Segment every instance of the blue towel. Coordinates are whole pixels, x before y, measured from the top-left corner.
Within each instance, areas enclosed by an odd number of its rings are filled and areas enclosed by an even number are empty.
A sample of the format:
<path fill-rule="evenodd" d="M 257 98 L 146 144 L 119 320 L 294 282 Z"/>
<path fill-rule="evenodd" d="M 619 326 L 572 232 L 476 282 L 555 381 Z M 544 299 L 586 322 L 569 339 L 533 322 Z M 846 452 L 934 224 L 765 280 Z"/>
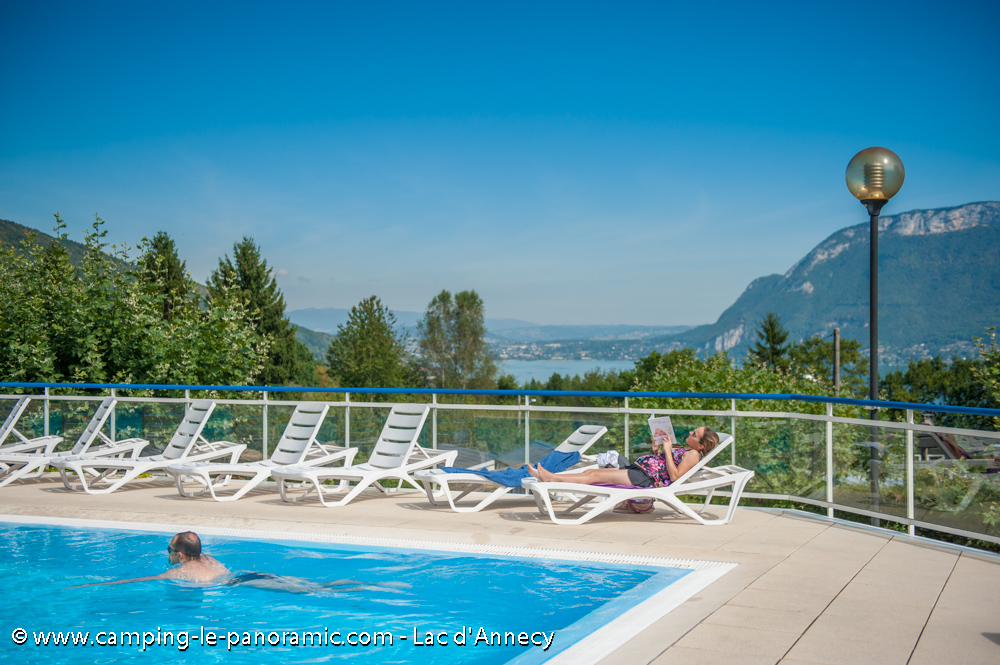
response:
<path fill-rule="evenodd" d="M 522 479 L 530 476 L 527 464 L 519 468 L 510 468 L 498 471 L 473 470 L 456 467 L 444 467 L 440 470 L 449 473 L 473 473 L 481 475 L 499 484 L 511 487 L 519 487 Z M 543 468 L 554 473 L 564 471 L 579 462 L 580 453 L 575 451 L 570 453 L 553 451 L 539 462 Z"/>

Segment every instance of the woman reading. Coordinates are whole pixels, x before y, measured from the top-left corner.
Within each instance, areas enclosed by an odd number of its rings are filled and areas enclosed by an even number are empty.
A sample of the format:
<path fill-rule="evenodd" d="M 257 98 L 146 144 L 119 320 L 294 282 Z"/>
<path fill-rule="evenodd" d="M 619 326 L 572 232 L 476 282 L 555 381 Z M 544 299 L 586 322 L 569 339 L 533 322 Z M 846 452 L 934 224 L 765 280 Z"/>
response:
<path fill-rule="evenodd" d="M 539 465 L 535 468 L 527 467 L 532 476 L 541 481 L 574 483 L 587 485 L 604 484 L 643 487 L 664 487 L 682 476 L 720 443 L 719 435 L 709 427 L 700 427 L 690 432 L 685 441 L 686 448 L 673 447 L 669 438 L 658 431 L 654 433 L 653 454 L 643 455 L 623 469 L 606 468 L 592 469 L 576 473 L 553 474 Z"/>

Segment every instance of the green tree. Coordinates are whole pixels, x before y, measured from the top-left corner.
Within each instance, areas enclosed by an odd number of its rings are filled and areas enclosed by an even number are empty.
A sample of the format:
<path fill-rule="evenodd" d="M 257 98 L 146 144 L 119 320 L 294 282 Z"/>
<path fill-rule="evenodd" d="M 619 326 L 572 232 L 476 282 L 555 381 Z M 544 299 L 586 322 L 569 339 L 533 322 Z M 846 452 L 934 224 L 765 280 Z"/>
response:
<path fill-rule="evenodd" d="M 272 272 L 253 240 L 246 236 L 239 242 L 234 244 L 232 261 L 227 254 L 220 260 L 218 268 L 212 272 L 207 282 L 210 299 L 214 299 L 224 290 L 235 294 L 242 300 L 245 310 L 245 319 L 253 328 L 261 340 L 267 342 L 269 350 L 260 378 L 260 385 L 306 384 L 312 381 L 315 363 L 311 355 L 295 337 L 296 327 L 285 317 L 285 303 Z"/>
<path fill-rule="evenodd" d="M 787 368 L 787 347 L 784 343 L 788 336 L 788 332 L 782 325 L 780 317 L 772 312 L 767 312 L 764 319 L 759 322 L 756 334 L 757 339 L 749 352 L 750 357 L 760 363 L 772 368 Z"/>
<path fill-rule="evenodd" d="M 898 370 L 888 373 L 880 383 L 880 397 L 889 401 L 929 404 L 939 404 L 987 408 L 1000 408 L 1000 395 L 991 395 L 986 386 L 976 379 L 982 368 L 982 362 L 978 360 L 954 358 L 949 362 L 939 357 L 911 361 L 905 371 Z M 988 429 L 992 426 L 989 418 L 959 414 L 935 413 L 936 423 L 946 426 Z M 894 414 L 901 418 L 903 414 Z"/>
<path fill-rule="evenodd" d="M 806 376 L 832 381 L 833 371 L 833 341 L 817 335 L 791 344 L 787 348 L 787 366 L 790 371 Z M 861 354 L 861 343 L 853 339 L 841 339 L 840 345 L 841 379 L 841 396 L 853 396 L 866 399 L 868 387 L 868 360 Z"/>
<path fill-rule="evenodd" d="M 0 248 L 0 376 L 16 381 L 224 384 L 244 384 L 252 381 L 260 371 L 267 349 L 243 321 L 243 304 L 225 292 L 209 308 L 185 307 L 174 310 L 169 321 L 163 317 L 162 298 L 147 287 L 141 271 L 129 262 L 126 247 L 107 246 L 103 221 L 97 218 L 85 237 L 85 252 L 79 267 L 73 265 L 63 244 L 66 240 L 65 224 L 57 214 L 56 238 L 48 248 L 41 248 L 33 235 L 22 244 L 23 252 L 15 253 L 12 248 Z M 181 300 L 194 302 L 194 290 Z M 147 243 L 140 248 L 147 254 L 150 250 Z"/>
<path fill-rule="evenodd" d="M 453 297 L 449 291 L 444 290 L 431 300 L 423 318 L 418 323 L 419 345 L 425 365 L 432 376 L 433 386 L 440 388 L 492 388 L 496 386 L 497 367 L 494 353 L 485 340 L 486 329 L 484 319 L 485 308 L 482 299 L 474 290 L 459 292 Z"/>
<path fill-rule="evenodd" d="M 395 388 L 415 387 L 419 385 L 407 351 L 407 336 L 398 332 L 395 316 L 376 296 L 371 296 L 352 308 L 346 323 L 338 326 L 337 333 L 331 342 L 326 355 L 331 374 L 339 380 L 339 385 L 346 387 Z"/>
<path fill-rule="evenodd" d="M 1000 402 L 1000 344 L 997 339 L 997 334 L 995 328 L 991 327 L 987 329 L 985 338 L 974 338 L 981 357 L 981 362 L 974 372 L 985 392 L 992 396 L 992 400 Z"/>
<path fill-rule="evenodd" d="M 178 256 L 174 242 L 166 232 L 160 230 L 148 244 L 145 252 L 140 259 L 142 280 L 161 301 L 163 319 L 171 320 L 174 309 L 192 303 L 191 293 L 194 289 L 186 270 L 186 265 Z"/>

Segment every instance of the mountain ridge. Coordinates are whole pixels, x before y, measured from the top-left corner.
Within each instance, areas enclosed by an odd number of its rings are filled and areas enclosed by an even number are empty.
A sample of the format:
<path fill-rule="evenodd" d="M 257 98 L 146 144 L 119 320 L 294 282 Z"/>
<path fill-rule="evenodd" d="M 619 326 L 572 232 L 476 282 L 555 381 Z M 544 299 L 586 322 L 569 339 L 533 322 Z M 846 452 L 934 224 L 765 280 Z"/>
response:
<path fill-rule="evenodd" d="M 973 352 L 972 336 L 982 334 L 988 325 L 997 325 L 1000 303 L 1000 202 L 986 201 L 945 208 L 915 210 L 879 218 L 879 304 L 880 354 L 887 353 L 887 361 L 943 354 L 967 355 Z M 793 341 L 816 334 L 827 335 L 838 326 L 843 336 L 858 339 L 867 348 L 868 320 L 869 224 L 861 223 L 833 233 L 783 274 L 774 274 L 754 279 L 731 307 L 727 308 L 715 323 L 697 327 L 659 341 L 693 347 L 701 353 L 727 351 L 739 359 L 754 341 L 757 324 L 769 310 L 780 316 Z"/>

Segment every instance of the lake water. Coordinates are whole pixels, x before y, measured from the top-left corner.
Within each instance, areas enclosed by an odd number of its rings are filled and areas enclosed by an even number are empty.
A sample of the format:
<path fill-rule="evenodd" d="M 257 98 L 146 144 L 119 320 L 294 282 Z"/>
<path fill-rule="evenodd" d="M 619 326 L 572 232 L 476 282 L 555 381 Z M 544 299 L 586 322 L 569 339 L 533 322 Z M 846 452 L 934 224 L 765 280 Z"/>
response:
<path fill-rule="evenodd" d="M 621 371 L 635 368 L 635 361 L 631 360 L 539 360 L 535 361 L 517 360 L 505 360 L 500 363 L 500 372 L 513 374 L 520 385 L 534 379 L 544 383 L 555 373 L 572 376 L 584 374 L 595 369 Z"/>

